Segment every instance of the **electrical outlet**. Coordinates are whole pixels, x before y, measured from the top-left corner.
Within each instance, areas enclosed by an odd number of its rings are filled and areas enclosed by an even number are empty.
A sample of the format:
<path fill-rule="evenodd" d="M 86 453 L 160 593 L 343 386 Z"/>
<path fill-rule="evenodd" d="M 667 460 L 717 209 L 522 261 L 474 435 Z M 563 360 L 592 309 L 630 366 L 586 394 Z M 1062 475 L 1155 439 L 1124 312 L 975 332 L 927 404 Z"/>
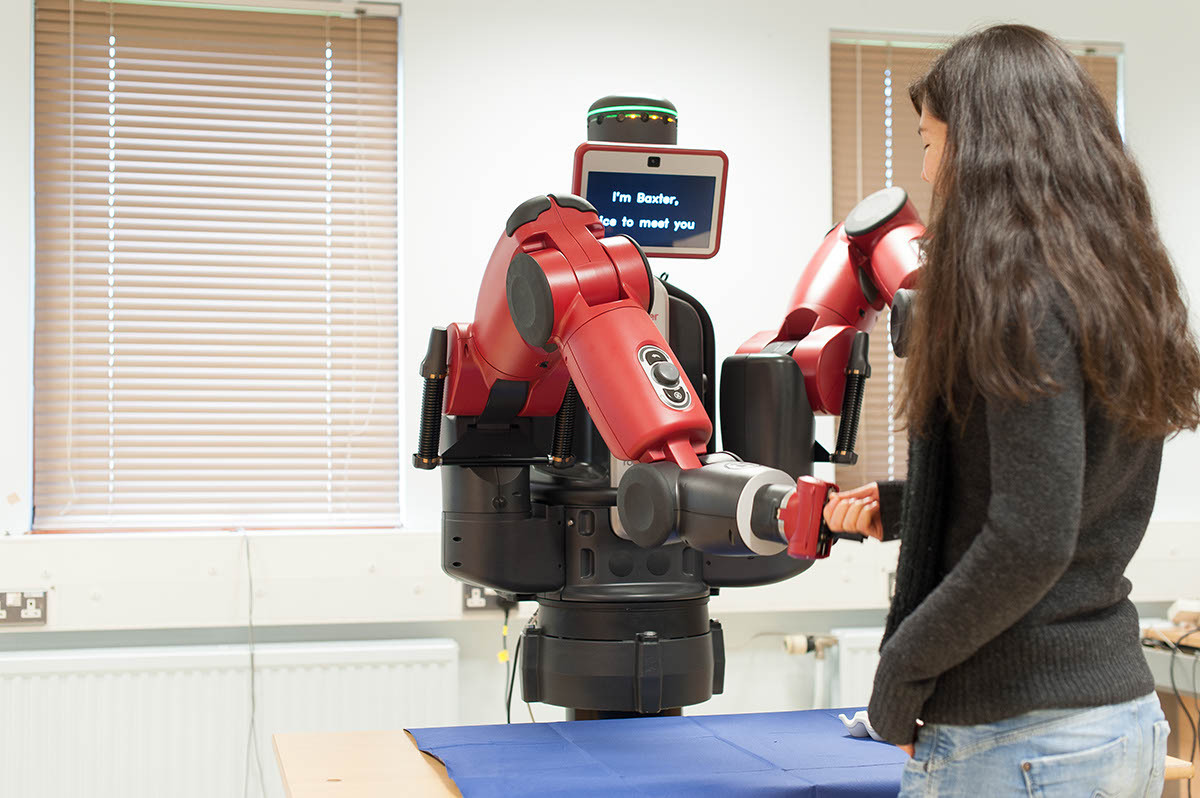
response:
<path fill-rule="evenodd" d="M 463 584 L 463 608 L 467 611 L 500 610 L 499 599 L 496 590 Z"/>
<path fill-rule="evenodd" d="M 3 595 L 4 600 L 0 610 L 0 627 L 13 626 L 45 625 L 47 620 L 47 595 L 45 591 L 6 591 Z"/>

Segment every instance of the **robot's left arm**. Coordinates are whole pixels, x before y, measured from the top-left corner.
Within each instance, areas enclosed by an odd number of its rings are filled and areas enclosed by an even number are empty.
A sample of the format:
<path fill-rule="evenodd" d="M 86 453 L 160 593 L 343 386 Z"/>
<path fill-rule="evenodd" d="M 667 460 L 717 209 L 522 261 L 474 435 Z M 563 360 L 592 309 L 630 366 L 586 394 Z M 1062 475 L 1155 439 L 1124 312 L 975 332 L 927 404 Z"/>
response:
<path fill-rule="evenodd" d="M 854 447 L 865 381 L 869 374 L 867 334 L 883 309 L 916 284 L 920 262 L 919 239 L 925 228 L 903 189 L 894 188 L 872 194 L 828 234 L 802 272 L 782 325 L 751 338 L 726 365 L 722 380 L 722 413 L 726 417 L 724 445 L 748 462 L 716 462 L 710 457 L 701 468 L 681 472 L 669 464 L 643 464 L 626 471 L 617 496 L 622 523 L 630 538 L 646 546 L 660 545 L 674 529 L 689 546 L 717 555 L 772 555 L 785 550 L 797 560 L 828 557 L 835 537 L 823 524 L 822 511 L 833 484 L 810 476 L 811 451 L 787 451 L 811 447 L 812 439 L 784 439 L 787 417 L 806 412 L 842 416 L 838 442 L 828 459 L 843 464 L 855 463 Z M 763 363 L 786 375 L 785 386 L 802 379 L 804 396 L 779 390 L 779 383 L 750 381 Z M 740 392 L 724 390 L 741 376 Z"/>
<path fill-rule="evenodd" d="M 870 375 L 868 336 L 883 308 L 893 306 L 893 341 L 904 322 L 898 318 L 900 310 L 909 310 L 921 263 L 920 239 L 925 230 L 919 215 L 903 189 L 897 187 L 875 192 L 857 205 L 844 222 L 831 229 L 800 275 L 782 325 L 754 336 L 738 350 L 745 356 L 765 352 L 790 355 L 803 375 L 808 404 L 814 413 L 841 416 L 840 429 L 829 459 L 838 464 L 853 465 L 858 458 L 854 450 L 865 382 Z M 820 519 L 827 494 L 837 486 L 811 477 L 800 477 L 795 491 L 764 494 L 763 500 L 777 505 L 774 513 L 792 556 L 812 560 L 828 555 L 833 538 Z"/>

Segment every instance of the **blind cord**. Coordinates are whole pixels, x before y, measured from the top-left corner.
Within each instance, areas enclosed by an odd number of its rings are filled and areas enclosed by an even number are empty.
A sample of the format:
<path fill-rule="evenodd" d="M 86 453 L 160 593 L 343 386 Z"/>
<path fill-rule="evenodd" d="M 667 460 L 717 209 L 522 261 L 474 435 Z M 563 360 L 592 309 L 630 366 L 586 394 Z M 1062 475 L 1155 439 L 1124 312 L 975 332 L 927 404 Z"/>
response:
<path fill-rule="evenodd" d="M 68 370 L 68 397 L 74 397 L 75 364 L 75 223 L 76 174 L 75 101 L 75 0 L 69 0 L 68 7 L 68 107 L 68 137 L 69 141 L 68 174 Z M 77 488 L 74 470 L 74 401 L 67 401 L 67 459 L 66 470 L 70 492 L 63 512 L 69 511 L 77 496 Z"/>
<path fill-rule="evenodd" d="M 363 69 L 362 58 L 362 35 L 363 13 L 357 13 L 355 19 L 355 63 L 354 86 L 355 97 L 354 198 L 356 233 L 353 246 L 357 249 L 362 248 L 363 240 L 371 233 L 366 228 L 363 214 L 364 198 L 364 175 L 365 171 L 363 149 L 360 143 L 363 139 L 362 130 L 362 112 L 361 85 Z M 345 474 L 348 469 L 351 457 L 352 445 L 368 429 L 375 410 L 377 390 L 372 390 L 369 394 L 367 406 L 361 423 L 355 423 L 353 414 L 346 438 L 346 453 L 343 459 L 343 470 Z M 359 355 L 356 350 L 352 355 L 351 380 L 356 389 L 360 370 L 354 360 Z M 366 247 L 366 257 L 373 270 L 377 260 L 377 255 L 373 247 Z M 373 302 L 378 301 L 378 289 L 373 279 L 367 286 Z M 355 293 L 359 290 L 359 268 L 354 268 L 352 273 Z M 374 336 L 376 354 L 382 351 L 383 345 L 381 336 Z M 357 336 L 359 316 L 354 316 L 355 332 Z"/>
<path fill-rule="evenodd" d="M 890 344 L 891 332 L 891 308 L 886 311 L 886 331 L 888 344 L 886 348 L 887 376 L 887 478 L 895 481 L 896 475 L 895 461 L 896 443 L 895 407 L 896 365 L 894 353 Z M 887 51 L 887 66 L 884 73 L 883 87 L 885 126 L 885 161 L 884 184 L 887 189 L 893 186 L 893 101 L 893 92 L 892 48 L 889 44 Z"/>
<path fill-rule="evenodd" d="M 115 340 L 116 318 L 115 309 L 116 229 L 115 212 L 116 100 L 116 85 L 117 80 L 113 0 L 108 1 L 108 30 L 109 58 L 108 62 L 109 116 L 108 135 L 109 157 L 108 228 L 108 300 L 107 305 L 108 315 L 107 410 L 108 421 L 107 516 L 111 524 L 116 485 L 115 458 L 116 444 L 115 385 L 115 371 L 116 355 Z"/>
<path fill-rule="evenodd" d="M 251 757 L 252 749 L 258 772 L 259 784 L 263 798 L 267 796 L 264 773 L 256 728 L 257 703 L 256 698 L 256 674 L 254 628 L 254 583 L 249 535 L 244 528 L 239 528 L 236 533 L 241 534 L 244 546 L 248 591 L 247 637 L 249 656 L 249 670 L 250 714 L 245 754 L 243 786 L 243 798 L 248 798 Z"/>
<path fill-rule="evenodd" d="M 330 15 L 325 15 L 324 20 L 324 67 L 325 177 L 324 181 L 325 201 L 324 318 L 325 358 L 324 382 L 326 494 L 327 511 L 332 514 L 334 505 L 333 361 L 333 313 L 332 290 L 333 268 L 333 81 L 333 44 L 330 34 Z"/>

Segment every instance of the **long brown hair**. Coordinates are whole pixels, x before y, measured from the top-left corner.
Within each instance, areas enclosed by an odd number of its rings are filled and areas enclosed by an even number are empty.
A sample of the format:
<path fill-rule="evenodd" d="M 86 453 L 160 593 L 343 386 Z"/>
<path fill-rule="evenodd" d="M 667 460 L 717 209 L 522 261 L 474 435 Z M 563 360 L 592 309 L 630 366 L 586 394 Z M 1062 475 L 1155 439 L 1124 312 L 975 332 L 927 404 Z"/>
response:
<path fill-rule="evenodd" d="M 1057 388 L 1035 353 L 1033 335 L 1052 291 L 1063 295 L 1088 394 L 1131 437 L 1159 437 L 1200 425 L 1200 360 L 1174 270 L 1157 232 L 1144 179 L 1122 142 L 1114 114 L 1084 70 L 1062 45 L 1039 29 L 1001 24 L 958 39 L 909 90 L 913 104 L 947 124 L 947 140 L 936 178 L 932 216 L 924 244 L 926 257 L 900 401 L 903 417 L 919 433 L 940 403 L 951 418 L 963 421 L 975 396 L 1024 401 Z"/>

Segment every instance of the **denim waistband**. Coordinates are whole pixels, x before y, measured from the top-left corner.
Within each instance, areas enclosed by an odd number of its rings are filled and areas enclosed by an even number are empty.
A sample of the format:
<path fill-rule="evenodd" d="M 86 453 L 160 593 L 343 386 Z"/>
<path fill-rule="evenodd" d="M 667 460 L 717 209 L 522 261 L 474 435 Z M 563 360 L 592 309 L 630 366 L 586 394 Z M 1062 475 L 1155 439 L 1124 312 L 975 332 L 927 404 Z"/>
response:
<path fill-rule="evenodd" d="M 993 723 L 967 726 L 959 726 L 944 724 L 929 724 L 922 728 L 918 741 L 918 757 L 928 759 L 931 766 L 936 767 L 936 761 L 965 758 L 994 747 L 1015 743 L 1028 738 L 1049 733 L 1078 724 L 1086 726 L 1106 725 L 1108 720 L 1133 722 L 1142 711 L 1160 712 L 1159 700 L 1154 692 L 1140 698 L 1120 703 L 1095 707 L 1036 710 Z"/>

